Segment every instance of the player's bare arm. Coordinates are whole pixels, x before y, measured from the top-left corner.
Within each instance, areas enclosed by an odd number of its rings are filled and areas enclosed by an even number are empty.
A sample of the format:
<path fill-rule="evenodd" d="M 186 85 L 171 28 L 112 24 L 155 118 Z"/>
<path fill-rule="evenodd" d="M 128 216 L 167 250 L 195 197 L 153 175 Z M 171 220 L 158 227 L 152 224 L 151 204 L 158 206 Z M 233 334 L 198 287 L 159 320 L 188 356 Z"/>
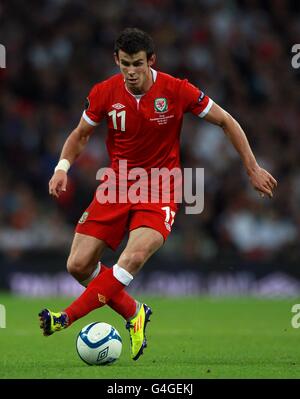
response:
<path fill-rule="evenodd" d="M 243 162 L 251 183 L 255 190 L 259 191 L 262 195 L 267 194 L 271 199 L 273 196 L 273 191 L 277 185 L 277 182 L 271 174 L 259 166 L 252 151 L 246 136 L 243 130 L 237 121 L 227 112 L 218 105 L 214 103 L 208 113 L 204 118 L 207 121 L 221 127 L 233 145 L 240 155 Z"/>
<path fill-rule="evenodd" d="M 60 160 L 66 160 L 71 165 L 83 151 L 94 129 L 94 127 L 81 118 L 81 119 L 78 125 L 71 133 L 68 137 L 64 145 L 61 153 Z M 54 196 L 58 198 L 63 191 L 66 191 L 67 183 L 67 175 L 66 171 L 62 168 L 55 171 L 52 177 L 49 182 L 49 194 Z"/>

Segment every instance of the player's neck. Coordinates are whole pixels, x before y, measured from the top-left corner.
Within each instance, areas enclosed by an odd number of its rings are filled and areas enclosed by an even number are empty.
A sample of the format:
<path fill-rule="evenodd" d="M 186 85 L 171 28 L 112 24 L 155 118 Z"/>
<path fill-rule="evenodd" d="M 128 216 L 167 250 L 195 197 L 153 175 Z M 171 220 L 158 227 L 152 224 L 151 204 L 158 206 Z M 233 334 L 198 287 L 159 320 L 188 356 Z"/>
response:
<path fill-rule="evenodd" d="M 154 82 L 153 75 L 150 67 L 147 73 L 146 78 L 141 88 L 128 88 L 126 84 L 126 86 L 128 91 L 132 93 L 134 95 L 139 95 L 144 94 L 148 91 L 149 91 Z"/>

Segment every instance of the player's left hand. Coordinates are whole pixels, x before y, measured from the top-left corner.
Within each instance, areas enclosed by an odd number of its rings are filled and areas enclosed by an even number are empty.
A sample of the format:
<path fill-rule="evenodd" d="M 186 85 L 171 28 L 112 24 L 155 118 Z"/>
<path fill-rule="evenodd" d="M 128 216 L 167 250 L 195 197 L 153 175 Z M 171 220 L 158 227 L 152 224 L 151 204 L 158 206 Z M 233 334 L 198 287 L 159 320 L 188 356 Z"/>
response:
<path fill-rule="evenodd" d="M 263 198 L 265 194 L 268 195 L 271 199 L 273 196 L 273 191 L 277 186 L 277 182 L 273 176 L 268 172 L 264 169 L 260 167 L 257 164 L 257 167 L 256 167 L 250 171 L 248 171 L 249 178 L 251 183 L 254 188 L 254 189 L 258 191 Z"/>

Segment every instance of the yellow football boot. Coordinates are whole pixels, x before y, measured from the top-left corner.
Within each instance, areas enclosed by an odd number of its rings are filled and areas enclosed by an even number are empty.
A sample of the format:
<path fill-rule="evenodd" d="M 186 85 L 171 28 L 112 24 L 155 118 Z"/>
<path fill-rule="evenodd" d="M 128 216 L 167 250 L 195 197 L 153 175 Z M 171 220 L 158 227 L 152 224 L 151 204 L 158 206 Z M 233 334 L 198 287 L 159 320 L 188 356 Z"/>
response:
<path fill-rule="evenodd" d="M 150 316 L 152 313 L 152 309 L 145 304 L 142 304 L 136 316 L 126 323 L 126 328 L 129 330 L 131 347 L 131 359 L 136 360 L 143 354 L 143 350 L 147 347 L 147 340 L 145 335 L 145 331 L 147 324 L 150 320 Z"/>
<path fill-rule="evenodd" d="M 55 313 L 51 311 L 48 309 L 43 309 L 39 314 L 40 323 L 40 327 L 43 331 L 43 335 L 46 336 L 52 335 L 55 331 L 60 331 L 68 326 L 68 317 L 66 313 L 61 312 Z"/>

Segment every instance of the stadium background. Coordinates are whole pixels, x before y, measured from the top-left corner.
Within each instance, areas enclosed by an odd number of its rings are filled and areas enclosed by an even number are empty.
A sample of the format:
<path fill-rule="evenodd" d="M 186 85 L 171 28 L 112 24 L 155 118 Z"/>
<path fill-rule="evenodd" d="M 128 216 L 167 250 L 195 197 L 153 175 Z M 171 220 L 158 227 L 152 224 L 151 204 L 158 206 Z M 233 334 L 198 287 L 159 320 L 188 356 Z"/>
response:
<path fill-rule="evenodd" d="M 97 131 L 69 175 L 68 192 L 57 201 L 48 196 L 48 184 L 65 139 L 78 122 L 88 93 L 92 85 L 118 71 L 113 61 L 113 43 L 119 31 L 128 26 L 136 26 L 150 33 L 156 42 L 157 56 L 157 69 L 191 81 L 234 116 L 244 129 L 259 163 L 271 172 L 280 183 L 273 199 L 261 199 L 251 187 L 239 158 L 220 129 L 191 116 L 185 117 L 181 150 L 183 167 L 205 167 L 205 205 L 203 214 L 186 216 L 183 211 L 177 216 L 173 231 L 166 244 L 147 264 L 130 289 L 134 292 L 174 295 L 222 295 L 295 296 L 300 294 L 300 271 L 299 267 L 300 187 L 299 138 L 300 112 L 299 71 L 291 67 L 291 46 L 300 42 L 299 1 L 223 1 L 213 0 L 191 1 L 175 0 L 111 1 L 51 0 L 23 2 L 13 0 L 0 3 L 0 41 L 7 49 L 7 68 L 0 71 L 0 288 L 24 295 L 76 295 L 82 288 L 64 271 L 75 224 L 90 201 L 96 186 L 96 170 L 107 164 L 104 123 Z M 111 266 L 117 257 L 109 250 L 103 260 Z"/>

